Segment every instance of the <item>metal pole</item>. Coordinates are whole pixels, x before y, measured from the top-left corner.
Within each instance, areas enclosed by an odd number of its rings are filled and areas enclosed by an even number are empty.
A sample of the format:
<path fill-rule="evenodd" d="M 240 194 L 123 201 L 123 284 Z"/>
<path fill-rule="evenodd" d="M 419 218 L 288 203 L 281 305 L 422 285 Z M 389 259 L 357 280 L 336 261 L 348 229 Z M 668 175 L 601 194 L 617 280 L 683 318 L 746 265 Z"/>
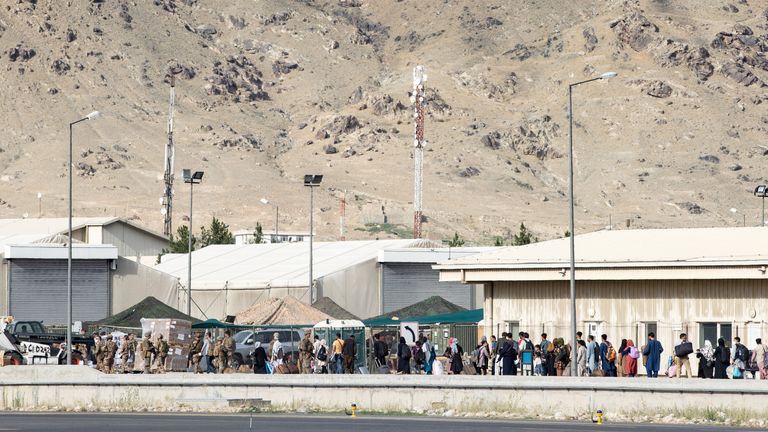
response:
<path fill-rule="evenodd" d="M 73 199 L 73 127 L 74 123 L 70 123 L 69 128 L 69 151 L 68 174 L 68 248 L 67 271 L 67 317 L 66 336 L 67 362 L 68 366 L 72 364 L 72 347 L 71 328 L 73 320 L 72 283 L 72 244 L 73 240 L 72 235 Z"/>
<path fill-rule="evenodd" d="M 310 301 L 314 303 L 313 274 L 313 190 L 314 186 L 310 186 L 310 225 L 309 240 L 310 238 L 309 247 L 309 279 Z"/>
<path fill-rule="evenodd" d="M 765 192 L 762 197 L 762 227 L 765 227 Z"/>
<path fill-rule="evenodd" d="M 275 237 L 276 237 L 275 241 L 277 242 L 278 233 L 279 215 L 279 206 L 277 205 L 275 205 L 276 210 L 275 229 Z"/>
<path fill-rule="evenodd" d="M 577 376 L 577 357 L 576 334 L 577 330 L 576 307 L 576 290 L 575 267 L 575 237 L 574 192 L 574 183 L 573 144 L 573 122 L 572 93 L 573 85 L 569 85 L 569 221 L 570 243 L 570 298 L 571 320 L 571 339 L 572 343 L 571 362 L 571 376 Z"/>
<path fill-rule="evenodd" d="M 191 292 L 192 270 L 192 238 L 193 222 L 192 218 L 193 214 L 193 188 L 194 182 L 190 180 L 190 195 L 189 218 L 188 241 L 188 275 L 187 298 L 187 315 L 191 316 L 191 310 L 192 296 Z"/>

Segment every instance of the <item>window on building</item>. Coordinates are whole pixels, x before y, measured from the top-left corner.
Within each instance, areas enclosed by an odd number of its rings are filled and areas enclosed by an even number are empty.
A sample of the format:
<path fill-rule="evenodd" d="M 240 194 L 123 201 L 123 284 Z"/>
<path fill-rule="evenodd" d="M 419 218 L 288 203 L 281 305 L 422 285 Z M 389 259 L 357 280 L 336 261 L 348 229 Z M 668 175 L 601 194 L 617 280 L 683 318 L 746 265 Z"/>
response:
<path fill-rule="evenodd" d="M 709 322 L 707 323 L 700 323 L 699 336 L 700 334 L 699 346 L 703 346 L 705 340 L 709 340 L 713 346 L 717 347 L 717 342 L 719 338 L 723 338 L 727 347 L 731 348 L 732 332 L 732 323 L 723 323 Z"/>
<path fill-rule="evenodd" d="M 514 339 L 516 337 L 520 331 L 520 325 L 519 321 L 505 321 L 506 329 L 507 332 L 512 334 Z"/>

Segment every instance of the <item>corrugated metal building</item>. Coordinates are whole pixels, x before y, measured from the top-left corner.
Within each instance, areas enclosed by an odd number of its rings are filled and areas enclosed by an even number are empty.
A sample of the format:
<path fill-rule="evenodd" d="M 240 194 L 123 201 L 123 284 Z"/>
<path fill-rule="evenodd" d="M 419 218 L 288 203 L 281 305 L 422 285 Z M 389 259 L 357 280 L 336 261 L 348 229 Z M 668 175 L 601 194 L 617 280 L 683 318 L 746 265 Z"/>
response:
<path fill-rule="evenodd" d="M 177 279 L 140 263 L 150 257 L 153 263 L 162 247 L 167 247 L 167 240 L 162 236 L 117 218 L 73 218 L 73 316 L 76 321 L 97 320 L 107 317 L 114 311 L 122 310 L 149 296 L 153 296 L 173 307 L 178 307 L 178 284 Z M 43 218 L 39 219 L 0 219 L 0 315 L 13 315 L 22 320 L 42 320 L 47 324 L 64 324 L 66 320 L 67 254 L 67 218 Z"/>
<path fill-rule="evenodd" d="M 381 265 L 381 308 L 377 314 L 383 314 L 412 305 L 433 296 L 439 296 L 450 302 L 468 309 L 475 309 L 481 307 L 483 299 L 482 284 L 472 285 L 469 288 L 461 282 L 450 282 L 440 283 L 439 278 L 439 272 L 433 269 L 433 265 L 439 262 L 452 260 L 492 251 L 498 248 L 484 248 L 463 247 L 459 248 L 423 248 L 389 249 L 380 252 L 378 261 Z"/>
<path fill-rule="evenodd" d="M 703 228 L 697 229 L 636 230 L 603 231 L 577 236 L 575 240 L 577 307 L 578 329 L 587 334 L 599 335 L 605 332 L 616 345 L 624 338 L 631 339 L 643 346 L 648 332 L 654 331 L 665 348 L 665 357 L 671 353 L 680 332 L 686 332 L 697 349 L 707 339 L 716 344 L 717 337 L 723 337 L 729 345 L 736 334 L 750 347 L 768 330 L 766 323 L 768 311 L 768 228 Z M 519 247 L 510 247 L 494 252 L 438 264 L 441 281 L 484 285 L 485 293 L 485 334 L 498 334 L 504 331 L 529 331 L 536 341 L 541 332 L 570 339 L 569 239 L 560 239 Z"/>

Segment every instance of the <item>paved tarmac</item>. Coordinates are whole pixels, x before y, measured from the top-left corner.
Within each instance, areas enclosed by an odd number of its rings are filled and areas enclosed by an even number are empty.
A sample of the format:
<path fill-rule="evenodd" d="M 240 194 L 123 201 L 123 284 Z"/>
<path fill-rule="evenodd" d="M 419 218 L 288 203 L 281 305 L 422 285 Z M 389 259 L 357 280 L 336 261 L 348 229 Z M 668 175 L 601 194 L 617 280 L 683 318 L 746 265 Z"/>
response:
<path fill-rule="evenodd" d="M 444 432 L 504 432 L 519 431 L 526 432 L 585 431 L 601 430 L 612 431 L 668 431 L 672 432 L 715 431 L 723 430 L 734 431 L 739 429 L 720 427 L 706 427 L 698 425 L 614 424 L 609 423 L 599 426 L 594 424 L 581 422 L 500 421 L 485 419 L 459 419 L 420 417 L 370 417 L 360 416 L 356 418 L 333 416 L 287 415 L 250 415 L 170 414 L 127 414 L 103 413 L 91 414 L 69 413 L 2 413 L 0 417 L 0 431 L 59 432 L 106 431 L 113 432 L 144 431 L 178 432 L 211 431 L 243 432 L 248 431 L 290 431 L 377 432 L 425 430 Z"/>

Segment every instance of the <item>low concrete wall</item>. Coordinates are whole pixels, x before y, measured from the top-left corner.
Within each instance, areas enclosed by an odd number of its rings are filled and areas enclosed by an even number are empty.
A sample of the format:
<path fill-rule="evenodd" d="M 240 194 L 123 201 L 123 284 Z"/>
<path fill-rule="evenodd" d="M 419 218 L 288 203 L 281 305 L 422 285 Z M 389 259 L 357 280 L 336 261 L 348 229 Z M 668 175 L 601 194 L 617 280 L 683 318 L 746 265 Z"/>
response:
<path fill-rule="evenodd" d="M 74 366 L 0 367 L 0 409 L 31 410 L 44 409 L 133 411 L 140 410 L 219 409 L 232 399 L 264 399 L 276 411 L 340 411 L 355 403 L 364 412 L 453 412 L 458 414 L 509 413 L 559 413 L 565 417 L 582 417 L 600 408 L 606 413 L 626 415 L 643 412 L 678 411 L 710 409 L 743 408 L 748 415 L 758 415 L 763 419 L 768 411 L 768 381 L 695 380 L 610 378 L 451 376 L 312 375 L 272 376 L 244 374 L 218 375 L 168 374 L 162 375 L 104 375 L 87 368 Z"/>

